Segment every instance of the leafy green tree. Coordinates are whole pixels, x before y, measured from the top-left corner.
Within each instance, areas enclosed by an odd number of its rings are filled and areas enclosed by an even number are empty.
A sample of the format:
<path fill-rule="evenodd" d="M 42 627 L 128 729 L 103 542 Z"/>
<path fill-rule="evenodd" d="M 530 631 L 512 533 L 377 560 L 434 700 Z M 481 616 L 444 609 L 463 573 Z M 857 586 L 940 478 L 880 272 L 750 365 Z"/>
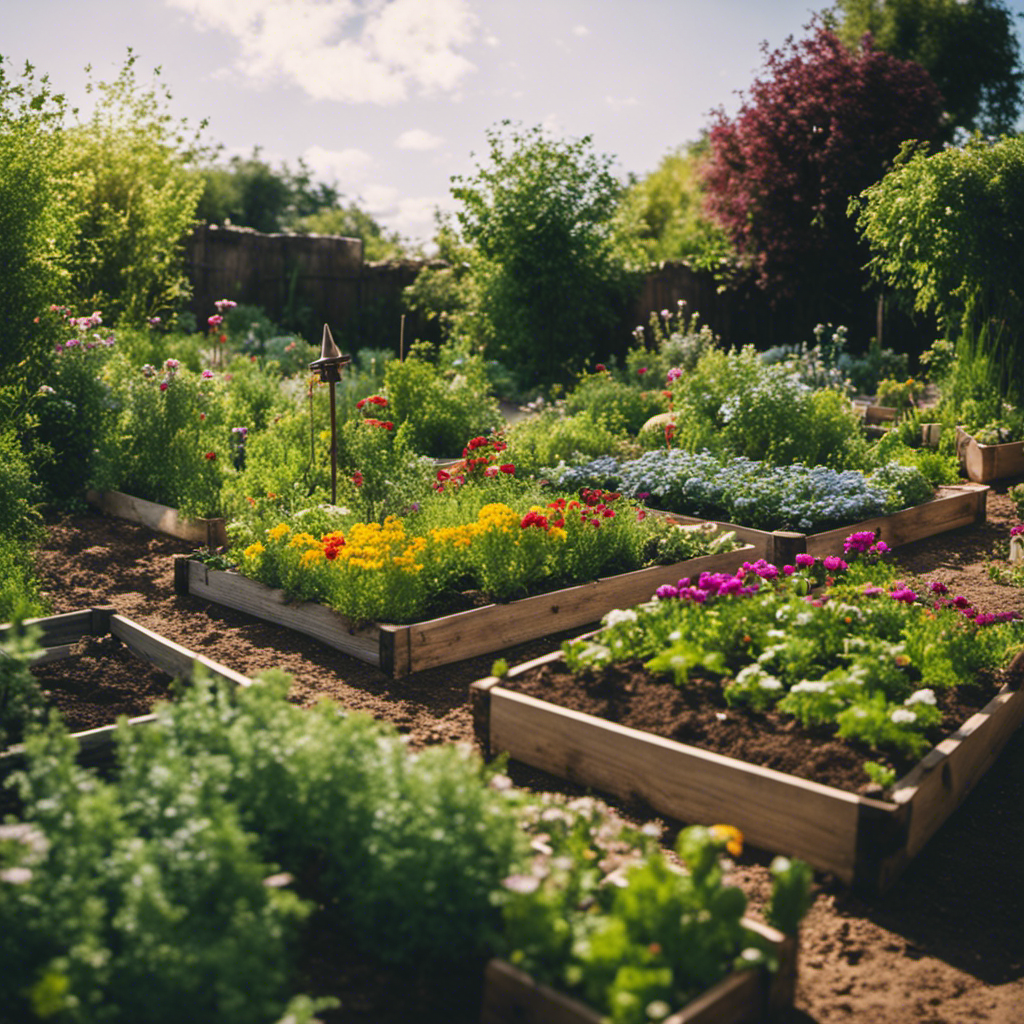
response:
<path fill-rule="evenodd" d="M 116 80 L 87 86 L 97 102 L 90 118 L 64 132 L 66 157 L 73 169 L 84 214 L 78 224 L 73 260 L 73 283 L 81 306 L 102 311 L 107 322 L 141 323 L 148 317 L 176 309 L 188 295 L 188 281 L 184 269 L 184 239 L 194 223 L 200 187 L 188 169 L 201 156 L 199 129 L 192 133 L 185 122 L 174 122 L 166 109 L 171 96 L 156 72 L 148 88 L 139 82 L 134 68 L 138 58 L 130 51 Z"/>
<path fill-rule="evenodd" d="M 11 76 L 7 62 L 0 56 L 0 268 L 0 396 L 0 419 L 13 416 L 15 407 L 22 407 L 27 387 L 39 384 L 36 372 L 58 338 L 54 330 L 36 322 L 51 304 L 62 302 L 70 293 L 69 257 L 78 217 L 74 185 L 63 142 L 64 123 L 67 113 L 64 97 L 53 92 L 46 77 L 38 79 L 28 63 L 20 76 Z"/>
<path fill-rule="evenodd" d="M 554 140 L 539 126 L 527 130 L 506 121 L 487 131 L 488 158 L 471 177 L 454 176 L 451 195 L 462 204 L 455 217 L 467 250 L 472 286 L 471 320 L 474 339 L 513 370 L 523 388 L 567 378 L 597 351 L 609 351 L 633 293 L 642 255 L 621 214 L 624 187 L 611 172 L 612 157 L 594 153 L 590 136 L 575 140 Z"/>
<path fill-rule="evenodd" d="M 1020 367 L 1024 358 L 1024 262 L 1019 258 L 1024 244 L 1024 137 L 1016 136 L 993 142 L 974 137 L 963 148 L 947 148 L 931 156 L 908 148 L 892 170 L 851 204 L 858 229 L 872 250 L 868 268 L 873 277 L 902 294 L 917 310 L 934 312 L 947 332 L 987 336 L 991 342 L 1004 346 L 1004 364 L 1021 392 Z"/>
<path fill-rule="evenodd" d="M 1013 15 L 1002 0 L 838 0 L 826 15 L 845 46 L 855 51 L 865 33 L 871 33 L 876 47 L 898 58 L 912 60 L 926 68 L 943 96 L 949 127 L 995 135 L 1012 132 L 1024 103 L 1024 78 L 1019 41 L 1013 27 Z"/>
<path fill-rule="evenodd" d="M 346 205 L 337 205 L 321 209 L 301 218 L 298 229 L 305 233 L 337 235 L 361 239 L 363 243 L 363 255 L 365 260 L 373 261 L 396 259 L 408 254 L 410 249 L 399 233 L 388 231 L 371 216 L 353 202 Z"/>
<path fill-rule="evenodd" d="M 703 208 L 705 190 L 699 168 L 708 155 L 708 144 L 705 138 L 678 147 L 665 155 L 656 169 L 630 186 L 627 201 L 631 215 L 635 218 L 639 238 L 647 257 L 653 261 L 687 259 L 700 266 L 714 266 L 720 258 L 731 256 L 732 248 L 724 231 L 705 216 Z"/>

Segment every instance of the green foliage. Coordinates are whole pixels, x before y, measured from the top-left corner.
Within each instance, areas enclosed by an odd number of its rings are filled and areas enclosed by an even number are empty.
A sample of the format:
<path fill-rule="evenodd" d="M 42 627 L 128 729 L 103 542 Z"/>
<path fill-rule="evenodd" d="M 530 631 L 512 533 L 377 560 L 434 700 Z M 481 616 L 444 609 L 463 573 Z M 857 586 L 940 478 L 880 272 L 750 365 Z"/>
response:
<path fill-rule="evenodd" d="M 1019 42 L 1013 24 L 1013 12 L 1000 0 L 836 0 L 834 9 L 828 12 L 843 43 L 852 50 L 857 50 L 865 33 L 871 32 L 875 45 L 893 56 L 918 63 L 927 70 L 942 94 L 950 129 L 977 130 L 992 136 L 1013 132 L 1022 106 L 1022 83 L 1024 79 Z"/>
<path fill-rule="evenodd" d="M 606 453 L 624 451 L 624 438 L 586 412 L 568 418 L 558 408 L 548 408 L 535 415 L 516 422 L 505 433 L 510 459 L 522 475 L 531 476 L 561 464 L 576 464 Z"/>
<path fill-rule="evenodd" d="M 724 231 L 703 215 L 704 187 L 698 168 L 707 151 L 707 140 L 703 138 L 697 142 L 680 146 L 663 156 L 657 168 L 631 184 L 626 196 L 627 215 L 636 219 L 639 240 L 648 259 L 654 261 L 685 259 L 697 266 L 714 269 L 720 260 L 732 255 L 732 250 Z"/>
<path fill-rule="evenodd" d="M 16 619 L 6 640 L 0 641 L 0 753 L 9 746 L 21 742 L 27 729 L 32 725 L 42 723 L 46 710 L 44 695 L 31 671 L 31 665 L 43 651 L 38 642 L 42 632 L 36 627 L 25 627 Z"/>
<path fill-rule="evenodd" d="M 15 406 L 23 409 L 26 396 L 38 386 L 40 369 L 59 336 L 54 323 L 40 324 L 35 322 L 49 305 L 68 296 L 69 279 L 68 262 L 79 215 L 72 175 L 63 141 L 64 122 L 67 112 L 64 96 L 54 93 L 46 76 L 37 79 L 30 64 L 17 78 L 10 73 L 8 62 L 0 55 L 0 267 L 0 307 L 4 312 L 0 324 L 0 415 L 9 416 Z"/>
<path fill-rule="evenodd" d="M 964 335 L 984 342 L 987 350 L 996 353 L 1001 364 L 1001 391 L 1019 392 L 1019 379 L 1012 369 L 1020 360 L 1019 341 L 1023 314 L 1024 280 L 1019 254 L 1018 226 L 1024 222 L 1024 139 L 1007 137 L 993 143 L 974 137 L 961 148 L 949 148 L 931 156 L 908 147 L 888 174 L 853 200 L 850 209 L 873 254 L 868 266 L 873 277 L 902 294 L 915 309 L 934 312 L 949 336 Z"/>
<path fill-rule="evenodd" d="M 472 340 L 508 365 L 524 388 L 563 379 L 599 351 L 606 351 L 630 300 L 637 267 L 636 252 L 618 216 L 623 189 L 610 170 L 611 158 L 593 153 L 590 138 L 558 141 L 548 137 L 541 127 L 525 130 L 506 122 L 487 132 L 488 160 L 470 177 L 453 177 L 452 196 L 462 204 L 456 218 L 467 249 L 471 280 Z"/>
<path fill-rule="evenodd" d="M 811 891 L 812 871 L 804 861 L 779 856 L 773 859 L 770 869 L 773 880 L 773 892 L 767 915 L 768 922 L 787 935 L 795 935 L 800 922 L 813 903 Z"/>
<path fill-rule="evenodd" d="M 504 422 L 497 401 L 491 397 L 484 363 L 479 355 L 461 354 L 450 358 L 447 366 L 430 361 L 431 348 L 427 345 L 414 345 L 405 361 L 392 360 L 386 366 L 384 388 L 390 403 L 390 412 L 396 425 L 402 428 L 413 451 L 437 457 L 456 457 L 470 438 L 497 428 Z"/>
<path fill-rule="evenodd" d="M 166 111 L 171 97 L 156 76 L 147 88 L 138 81 L 135 69 L 137 59 L 130 49 L 124 64 L 113 82 L 89 83 L 88 90 L 97 99 L 91 118 L 64 132 L 65 158 L 73 170 L 82 217 L 77 226 L 72 267 L 74 288 L 82 305 L 106 311 L 111 321 L 141 324 L 149 317 L 176 309 L 189 294 L 184 265 L 184 237 L 194 224 L 200 188 L 187 169 L 197 156 L 198 141 L 184 122 L 177 125 Z"/>
<path fill-rule="evenodd" d="M 634 331 L 634 343 L 626 354 L 625 362 L 627 379 L 634 382 L 641 381 L 647 386 L 665 387 L 670 370 L 676 369 L 688 373 L 694 369 L 702 356 L 720 345 L 720 341 L 706 324 L 700 324 L 699 311 L 688 312 L 685 300 L 679 300 L 675 310 L 664 309 L 658 313 L 651 313 L 647 329 L 638 326 Z"/>
<path fill-rule="evenodd" d="M 565 410 L 569 415 L 589 414 L 589 418 L 613 434 L 625 437 L 635 436 L 649 418 L 665 410 L 665 400 L 659 387 L 659 382 L 653 378 L 648 382 L 655 390 L 645 390 L 617 379 L 608 370 L 581 374 L 576 386 L 566 396 Z"/>

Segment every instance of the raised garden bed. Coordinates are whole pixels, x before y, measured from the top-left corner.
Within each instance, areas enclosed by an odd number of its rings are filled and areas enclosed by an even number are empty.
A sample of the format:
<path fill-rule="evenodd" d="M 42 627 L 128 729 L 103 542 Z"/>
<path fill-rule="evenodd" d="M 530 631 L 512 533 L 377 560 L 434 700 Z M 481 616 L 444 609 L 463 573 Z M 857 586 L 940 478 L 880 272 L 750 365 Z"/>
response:
<path fill-rule="evenodd" d="M 88 501 L 105 514 L 138 523 L 161 533 L 211 548 L 224 546 L 227 542 L 224 518 L 190 518 L 182 516 L 176 509 L 116 491 L 99 492 L 90 489 L 86 495 Z"/>
<path fill-rule="evenodd" d="M 764 968 L 731 973 L 706 992 L 665 1019 L 664 1024 L 753 1024 L 782 1018 L 793 1003 L 796 977 L 797 940 L 751 919 L 743 919 L 744 926 L 770 943 L 778 960 L 778 970 L 773 973 Z M 502 960 L 492 959 L 486 967 L 480 1024 L 599 1024 L 606 1019 L 589 1007 L 545 985 L 536 983 L 529 975 Z"/>
<path fill-rule="evenodd" d="M 666 566 L 655 566 L 503 604 L 492 604 L 405 626 L 382 623 L 356 624 L 321 604 L 288 601 L 284 593 L 232 571 L 215 570 L 200 561 L 182 557 L 175 562 L 175 590 L 180 594 L 190 594 L 301 632 L 378 668 L 393 678 L 496 651 L 543 636 L 598 621 L 607 611 L 648 600 L 659 585 L 704 572 L 731 572 L 756 553 L 750 546 Z"/>
<path fill-rule="evenodd" d="M 886 890 L 988 769 L 1024 717 L 1024 689 L 1004 686 L 993 699 L 929 752 L 893 786 L 889 799 L 874 799 L 700 749 L 515 692 L 493 676 L 471 684 L 475 735 L 487 756 L 505 751 L 517 760 L 578 784 L 649 805 L 655 811 L 685 822 L 726 820 L 738 827 L 753 845 L 801 858 L 858 889 L 874 893 Z M 512 669 L 510 680 L 561 658 L 558 651 Z M 1009 667 L 1014 676 L 1024 671 L 1023 653 Z"/>
<path fill-rule="evenodd" d="M 958 425 L 956 429 L 956 447 L 962 470 L 972 482 L 986 483 L 1005 478 L 1024 476 L 1024 442 L 1020 441 L 993 445 L 982 444 Z"/>
<path fill-rule="evenodd" d="M 792 562 L 797 554 L 804 553 L 820 557 L 843 554 L 843 541 L 853 532 L 870 531 L 892 548 L 985 521 L 988 486 L 977 483 L 940 486 L 932 500 L 917 506 L 836 529 L 810 534 L 788 531 L 762 531 L 731 523 L 716 523 L 721 529 L 735 532 L 738 540 L 753 547 L 751 558 L 762 558 L 780 565 Z M 674 513 L 661 513 L 682 524 L 691 524 L 708 521 Z"/>
<path fill-rule="evenodd" d="M 198 666 L 213 675 L 240 686 L 252 684 L 248 678 L 204 656 L 191 651 L 115 612 L 109 607 L 95 607 L 65 614 L 26 620 L 23 626 L 34 626 L 41 630 L 39 642 L 45 652 L 33 664 L 40 665 L 71 657 L 80 641 L 87 638 L 112 637 L 124 644 L 132 654 L 142 662 L 172 676 L 191 680 Z M 72 733 L 79 745 L 79 761 L 84 764 L 98 764 L 110 759 L 116 724 L 111 724 Z M 15 746 L 0 752 L 0 779 L 23 764 L 20 746 Z M 129 719 L 132 725 L 152 722 L 154 715 L 144 715 Z M 8 623 L 0 627 L 0 641 L 5 640 L 14 626 Z"/>

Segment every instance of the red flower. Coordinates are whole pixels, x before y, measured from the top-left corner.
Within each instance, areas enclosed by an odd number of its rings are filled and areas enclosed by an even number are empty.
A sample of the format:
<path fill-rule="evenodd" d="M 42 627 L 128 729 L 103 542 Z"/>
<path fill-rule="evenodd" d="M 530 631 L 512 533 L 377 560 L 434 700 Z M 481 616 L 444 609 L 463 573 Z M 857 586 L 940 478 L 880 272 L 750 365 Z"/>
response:
<path fill-rule="evenodd" d="M 226 335 L 222 334 L 219 339 L 221 344 L 222 344 L 226 343 L 227 339 Z"/>
<path fill-rule="evenodd" d="M 323 536 L 322 540 L 324 556 L 329 560 L 334 560 L 337 558 L 341 548 L 346 544 L 343 535 L 339 532 L 333 532 Z"/>
<path fill-rule="evenodd" d="M 514 464 L 502 464 L 499 468 L 501 472 L 509 475 L 513 475 L 515 471 L 515 467 Z"/>
<path fill-rule="evenodd" d="M 168 390 L 168 382 L 165 381 L 160 383 L 159 388 L 162 392 Z"/>
<path fill-rule="evenodd" d="M 595 364 L 595 372 L 607 372 L 606 366 L 602 363 Z"/>
<path fill-rule="evenodd" d="M 442 483 L 450 479 L 450 474 L 441 468 L 436 475 L 436 480 Z"/>
<path fill-rule="evenodd" d="M 212 461 L 216 459 L 216 452 L 210 451 L 205 454 L 205 460 Z"/>
<path fill-rule="evenodd" d="M 352 480 L 353 484 L 358 487 L 363 486 L 363 475 L 360 471 L 356 471 L 353 475 Z"/>
<path fill-rule="evenodd" d="M 523 516 L 520 525 L 522 529 L 534 526 L 545 530 L 549 530 L 549 524 L 547 518 L 539 513 L 531 511 Z"/>
<path fill-rule="evenodd" d="M 387 400 L 383 397 L 378 395 L 372 395 L 366 400 L 373 404 L 382 407 L 388 404 Z"/>
<path fill-rule="evenodd" d="M 360 410 L 365 406 L 367 399 L 360 399 L 356 404 L 357 410 Z"/>
<path fill-rule="evenodd" d="M 489 478 L 496 476 L 499 470 L 497 466 L 488 466 L 484 471 L 484 476 Z"/>

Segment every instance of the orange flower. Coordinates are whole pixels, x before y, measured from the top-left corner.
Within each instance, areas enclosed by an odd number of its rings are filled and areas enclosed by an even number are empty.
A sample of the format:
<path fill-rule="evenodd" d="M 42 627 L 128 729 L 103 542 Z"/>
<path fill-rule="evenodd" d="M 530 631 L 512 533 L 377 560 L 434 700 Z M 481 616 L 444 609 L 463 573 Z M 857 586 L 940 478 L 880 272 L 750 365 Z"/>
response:
<path fill-rule="evenodd" d="M 732 825 L 715 824 L 708 829 L 715 840 L 725 842 L 726 851 L 733 856 L 740 856 L 743 848 L 743 833 Z"/>

